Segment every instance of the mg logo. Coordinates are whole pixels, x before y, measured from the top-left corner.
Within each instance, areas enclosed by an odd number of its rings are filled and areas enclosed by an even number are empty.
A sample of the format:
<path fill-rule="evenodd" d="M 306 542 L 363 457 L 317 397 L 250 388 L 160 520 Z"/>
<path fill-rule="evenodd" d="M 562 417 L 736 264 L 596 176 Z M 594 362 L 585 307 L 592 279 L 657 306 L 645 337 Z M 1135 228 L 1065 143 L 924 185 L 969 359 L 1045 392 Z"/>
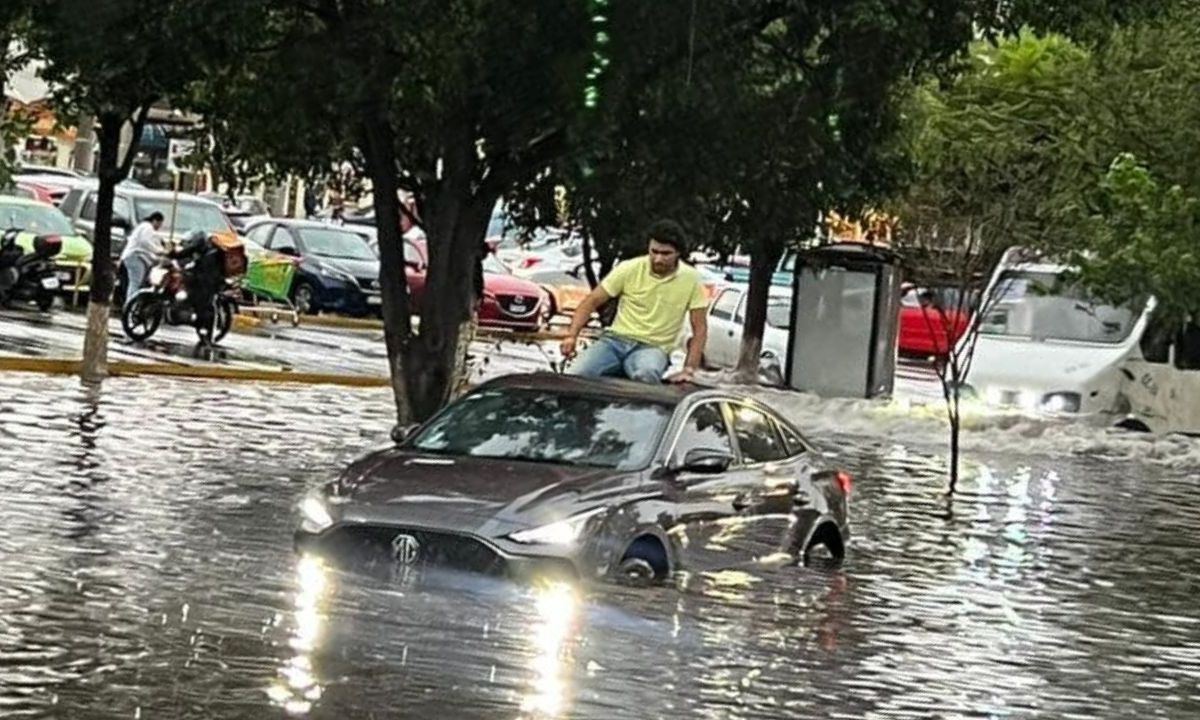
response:
<path fill-rule="evenodd" d="M 405 534 L 397 534 L 391 542 L 392 553 L 395 560 L 402 565 L 412 565 L 419 559 L 420 545 L 416 538 L 411 535 Z"/>

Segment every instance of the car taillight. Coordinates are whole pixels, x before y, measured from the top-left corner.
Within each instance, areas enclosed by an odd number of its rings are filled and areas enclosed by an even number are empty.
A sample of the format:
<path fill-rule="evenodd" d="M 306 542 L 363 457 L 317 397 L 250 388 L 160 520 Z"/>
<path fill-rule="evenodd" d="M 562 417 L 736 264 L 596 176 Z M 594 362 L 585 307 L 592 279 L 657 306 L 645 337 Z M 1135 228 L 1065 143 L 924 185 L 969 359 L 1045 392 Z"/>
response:
<path fill-rule="evenodd" d="M 853 480 L 851 475 L 844 471 L 838 471 L 834 477 L 835 481 L 841 490 L 843 494 L 848 496 L 851 492 L 853 484 Z"/>
<path fill-rule="evenodd" d="M 524 259 L 521 264 L 521 269 L 528 269 L 536 265 L 542 261 L 542 258 L 534 256 L 531 256 Z"/>

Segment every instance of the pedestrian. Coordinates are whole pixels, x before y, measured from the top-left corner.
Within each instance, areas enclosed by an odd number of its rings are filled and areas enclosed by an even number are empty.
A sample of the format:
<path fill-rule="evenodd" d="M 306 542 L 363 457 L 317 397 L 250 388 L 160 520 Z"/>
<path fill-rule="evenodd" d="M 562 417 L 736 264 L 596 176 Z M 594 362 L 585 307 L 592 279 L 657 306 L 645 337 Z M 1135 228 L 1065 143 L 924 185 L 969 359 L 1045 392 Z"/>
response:
<path fill-rule="evenodd" d="M 127 236 L 125 245 L 119 260 L 126 270 L 127 284 L 124 302 L 128 303 L 142 287 L 149 273 L 150 268 L 166 254 L 167 250 L 166 244 L 158 234 L 164 220 L 162 213 L 155 211 L 150 214 Z"/>
<path fill-rule="evenodd" d="M 649 383 L 660 383 L 669 365 L 669 353 L 673 350 L 685 318 L 691 318 L 692 337 L 683 369 L 667 378 L 669 382 L 691 382 L 700 363 L 707 335 L 707 303 L 699 272 L 680 260 L 688 251 L 686 235 L 678 223 L 662 219 L 647 230 L 648 251 L 646 255 L 622 262 L 591 292 L 575 311 L 567 336 L 561 343 L 560 350 L 565 359 L 576 355 L 578 336 L 596 310 L 613 298 L 620 300 L 613 326 L 588 348 L 570 372 L 581 376 L 602 377 L 623 377 Z"/>

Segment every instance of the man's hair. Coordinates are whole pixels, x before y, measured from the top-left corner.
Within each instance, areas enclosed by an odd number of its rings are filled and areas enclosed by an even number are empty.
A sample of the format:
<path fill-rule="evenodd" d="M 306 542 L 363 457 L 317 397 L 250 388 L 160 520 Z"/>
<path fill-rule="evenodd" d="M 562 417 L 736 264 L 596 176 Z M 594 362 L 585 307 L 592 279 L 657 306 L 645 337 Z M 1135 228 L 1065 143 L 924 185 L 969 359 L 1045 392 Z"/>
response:
<path fill-rule="evenodd" d="M 145 219 L 150 222 L 164 222 L 164 215 L 160 212 L 156 211 L 149 214 Z"/>
<path fill-rule="evenodd" d="M 685 231 L 679 224 L 672 220 L 664 219 L 654 223 L 646 230 L 647 241 L 654 241 L 671 246 L 682 256 L 686 256 L 688 252 L 688 243 Z"/>

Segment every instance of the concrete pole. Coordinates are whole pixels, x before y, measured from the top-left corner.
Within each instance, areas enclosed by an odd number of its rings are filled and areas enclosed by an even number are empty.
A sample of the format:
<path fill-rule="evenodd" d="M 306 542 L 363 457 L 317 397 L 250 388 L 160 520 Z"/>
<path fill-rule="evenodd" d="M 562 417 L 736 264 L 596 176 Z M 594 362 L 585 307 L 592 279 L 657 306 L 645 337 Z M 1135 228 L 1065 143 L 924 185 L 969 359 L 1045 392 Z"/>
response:
<path fill-rule="evenodd" d="M 88 175 L 93 173 L 95 143 L 94 126 L 94 119 L 91 115 L 83 117 L 77 129 L 74 147 L 72 153 L 72 168 Z"/>

